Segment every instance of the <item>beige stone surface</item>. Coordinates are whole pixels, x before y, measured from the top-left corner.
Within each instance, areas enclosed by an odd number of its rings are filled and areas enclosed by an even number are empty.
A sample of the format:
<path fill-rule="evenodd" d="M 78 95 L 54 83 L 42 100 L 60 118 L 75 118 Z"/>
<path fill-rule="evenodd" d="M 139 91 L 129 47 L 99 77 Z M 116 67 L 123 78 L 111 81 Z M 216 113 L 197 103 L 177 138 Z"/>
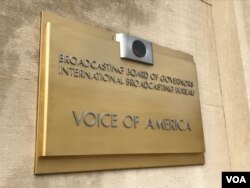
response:
<path fill-rule="evenodd" d="M 166 0 L 145 1 L 141 0 L 120 0 L 114 1 L 110 0 L 100 1 L 87 0 L 79 1 L 51 1 L 47 0 L 39 1 L 13 1 L 1 0 L 0 6 L 0 109 L 0 187 L 108 187 L 187 187 L 220 187 L 221 171 L 230 169 L 229 157 L 223 103 L 221 95 L 220 80 L 217 63 L 217 57 L 212 17 L 211 6 L 206 2 L 198 0 L 180 0 L 176 1 Z M 33 175 L 36 120 L 37 85 L 39 57 L 39 29 L 40 13 L 43 9 L 106 29 L 133 34 L 164 46 L 189 53 L 194 56 L 197 68 L 206 148 L 206 164 L 202 166 L 179 167 L 146 169 L 113 171 L 37 176 Z"/>
<path fill-rule="evenodd" d="M 217 1 L 213 0 L 213 10 L 212 8 L 217 52 L 218 65 L 221 83 L 222 96 L 225 115 L 226 129 L 228 138 L 230 161 L 232 170 L 236 170 L 249 171 L 250 167 L 250 129 L 249 108 L 247 94 L 247 83 L 244 74 L 244 62 L 242 61 L 238 30 L 236 20 L 234 2 L 232 1 Z"/>
<path fill-rule="evenodd" d="M 235 9 L 235 13 L 237 24 L 238 33 L 240 45 L 240 50 L 242 59 L 242 63 L 246 85 L 248 101 L 249 106 L 250 108 L 250 52 L 250 33 L 249 35 L 250 27 L 250 20 L 249 15 L 250 5 L 250 1 L 234 1 Z"/>

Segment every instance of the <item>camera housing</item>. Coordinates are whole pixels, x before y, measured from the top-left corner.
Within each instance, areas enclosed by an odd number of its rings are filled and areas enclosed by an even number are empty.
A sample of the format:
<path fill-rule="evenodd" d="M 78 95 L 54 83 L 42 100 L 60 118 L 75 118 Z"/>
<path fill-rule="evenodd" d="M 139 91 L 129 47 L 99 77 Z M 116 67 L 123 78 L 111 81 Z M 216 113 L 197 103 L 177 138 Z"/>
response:
<path fill-rule="evenodd" d="M 120 42 L 120 58 L 125 59 L 132 60 L 143 63 L 148 65 L 152 65 L 154 64 L 153 59 L 152 47 L 152 43 L 146 40 L 133 36 L 129 35 L 125 33 L 119 33 L 115 35 L 115 40 L 119 42 Z"/>

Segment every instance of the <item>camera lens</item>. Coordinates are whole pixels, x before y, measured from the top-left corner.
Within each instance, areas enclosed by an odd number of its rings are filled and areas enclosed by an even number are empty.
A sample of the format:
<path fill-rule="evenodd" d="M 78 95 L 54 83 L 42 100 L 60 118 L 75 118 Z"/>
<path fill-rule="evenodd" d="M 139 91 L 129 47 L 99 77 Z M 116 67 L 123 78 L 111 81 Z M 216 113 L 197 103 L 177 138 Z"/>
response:
<path fill-rule="evenodd" d="M 134 53 L 137 57 L 144 57 L 146 53 L 146 48 L 143 42 L 139 41 L 140 40 L 135 40 L 132 45 L 132 49 Z"/>

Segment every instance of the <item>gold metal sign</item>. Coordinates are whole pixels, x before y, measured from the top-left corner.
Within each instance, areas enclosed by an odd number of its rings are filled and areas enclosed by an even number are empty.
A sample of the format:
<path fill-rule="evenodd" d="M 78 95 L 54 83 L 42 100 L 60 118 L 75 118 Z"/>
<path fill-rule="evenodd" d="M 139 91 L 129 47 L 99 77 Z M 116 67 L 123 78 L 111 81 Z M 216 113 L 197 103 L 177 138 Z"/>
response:
<path fill-rule="evenodd" d="M 152 44 L 153 51 L 154 65 L 151 66 L 120 58 L 120 43 L 114 40 L 115 33 L 90 26 L 57 16 L 43 11 L 41 26 L 41 44 L 39 82 L 38 109 L 36 151 L 35 170 L 36 174 L 113 169 L 202 164 L 204 164 L 204 151 L 205 151 L 198 89 L 195 65 L 192 56 L 181 52 L 175 51 Z"/>

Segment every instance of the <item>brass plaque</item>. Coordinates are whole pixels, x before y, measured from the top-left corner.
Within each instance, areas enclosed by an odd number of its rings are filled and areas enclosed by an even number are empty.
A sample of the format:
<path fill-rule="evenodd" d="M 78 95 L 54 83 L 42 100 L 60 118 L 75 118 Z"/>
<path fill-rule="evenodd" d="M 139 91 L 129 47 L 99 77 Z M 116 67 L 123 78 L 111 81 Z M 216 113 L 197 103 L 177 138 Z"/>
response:
<path fill-rule="evenodd" d="M 41 43 L 38 104 L 35 174 L 82 171 L 112 169 L 182 165 L 203 164 L 205 151 L 196 70 L 192 56 L 153 44 L 153 53 L 154 65 L 151 66 L 120 58 L 120 43 L 114 40 L 115 33 L 66 19 L 43 11 L 41 25 Z"/>

